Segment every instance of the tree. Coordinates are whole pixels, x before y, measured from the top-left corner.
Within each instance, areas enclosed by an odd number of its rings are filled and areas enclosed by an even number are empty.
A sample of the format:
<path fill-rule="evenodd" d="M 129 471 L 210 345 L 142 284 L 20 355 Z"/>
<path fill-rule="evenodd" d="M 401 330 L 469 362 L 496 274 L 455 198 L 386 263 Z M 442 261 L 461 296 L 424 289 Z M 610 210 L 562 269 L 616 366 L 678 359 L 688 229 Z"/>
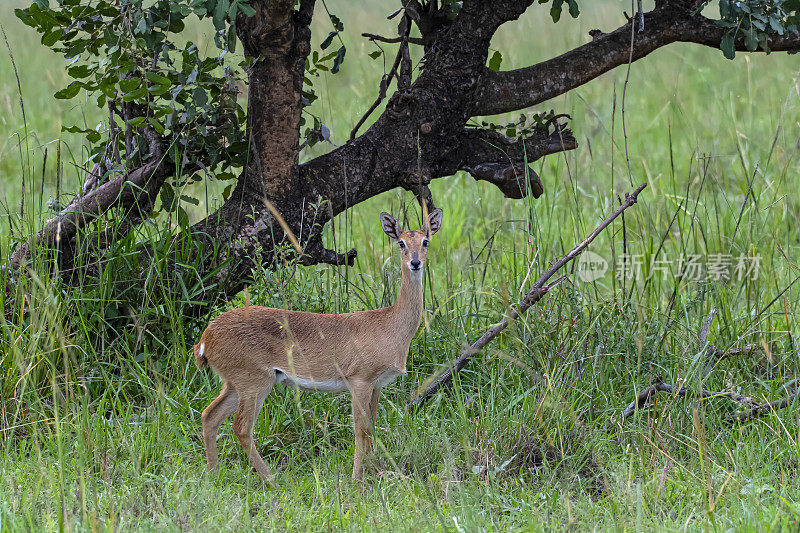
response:
<path fill-rule="evenodd" d="M 15 269 L 25 264 L 33 249 L 49 251 L 65 281 L 74 280 L 77 271 L 99 273 L 114 247 L 127 246 L 136 249 L 135 267 L 143 278 L 153 257 L 166 257 L 174 277 L 189 263 L 196 281 L 185 312 L 200 311 L 222 296 L 233 295 L 249 283 L 253 269 L 271 265 L 290 241 L 302 263 L 352 264 L 357 251 L 340 252 L 324 247 L 321 228 L 339 213 L 379 193 L 402 186 L 431 208 L 430 181 L 463 171 L 497 186 L 508 198 L 542 195 L 543 186 L 529 164 L 546 155 L 578 147 L 566 123 L 568 116 L 552 113 L 508 127 L 470 125 L 471 118 L 525 109 L 569 91 L 618 66 L 635 61 L 672 42 L 689 42 L 720 48 L 729 59 L 738 51 L 800 51 L 800 0 L 718 1 L 719 19 L 713 20 L 701 13 L 707 0 L 657 0 L 653 11 L 639 12 L 621 27 L 607 33 L 594 29 L 592 41 L 550 60 L 512 71 L 500 71 L 500 53 L 488 57 L 490 40 L 500 25 L 513 21 L 534 4 L 534 0 L 403 0 L 393 16 L 398 22 L 398 36 L 364 35 L 371 40 L 398 45 L 390 72 L 382 78 L 374 110 L 397 82 L 384 111 L 364 133 L 357 134 L 367 115 L 358 120 L 348 143 L 301 165 L 299 155 L 306 146 L 328 138 L 328 128 L 303 111 L 316 96 L 312 81 L 319 70 L 337 71 L 345 57 L 345 46 L 332 46 L 344 29 L 340 20 L 331 14 L 334 31 L 313 51 L 310 27 L 316 0 L 158 0 L 148 7 L 142 0 L 60 1 L 55 8 L 39 0 L 16 15 L 42 34 L 42 42 L 71 60 L 68 72 L 75 80 L 55 94 L 67 100 L 85 89 L 110 116 L 105 131 L 81 130 L 93 147 L 84 189 L 30 241 L 20 244 L 10 262 Z M 191 227 L 178 201 L 180 184 L 212 177 L 235 180 L 222 207 Z M 170 239 L 145 242 L 132 238 L 132 230 L 152 216 L 156 207 L 176 214 L 182 230 Z M 213 20 L 217 55 L 203 55 L 193 42 L 179 47 L 175 39 L 190 16 Z M 556 22 L 565 8 L 573 18 L 580 14 L 577 0 L 540 0 Z M 421 46 L 425 53 L 415 78 L 409 47 Z M 244 49 L 246 60 L 236 66 L 225 58 L 239 43 Z M 245 81 L 249 91 L 246 111 L 236 101 L 237 85 Z M 187 291 L 183 277 L 174 289 Z"/>

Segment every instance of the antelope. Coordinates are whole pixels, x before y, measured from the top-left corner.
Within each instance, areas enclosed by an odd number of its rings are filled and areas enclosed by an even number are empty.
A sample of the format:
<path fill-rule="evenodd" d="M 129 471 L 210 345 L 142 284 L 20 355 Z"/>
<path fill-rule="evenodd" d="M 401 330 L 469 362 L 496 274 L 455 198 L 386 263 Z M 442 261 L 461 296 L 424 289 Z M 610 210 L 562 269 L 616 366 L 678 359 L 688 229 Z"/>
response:
<path fill-rule="evenodd" d="M 371 432 L 376 417 L 381 388 L 407 372 L 406 363 L 411 341 L 421 322 L 423 307 L 423 273 L 429 240 L 441 227 L 442 211 L 436 208 L 427 218 L 422 230 L 403 231 L 395 218 L 383 211 L 380 216 L 382 229 L 401 249 L 401 284 L 396 302 L 390 307 L 342 314 L 324 314 L 254 306 L 233 309 L 218 316 L 208 325 L 194 349 L 195 361 L 199 369 L 212 368 L 224 382 L 220 394 L 202 413 L 203 436 L 208 469 L 212 473 L 218 469 L 217 434 L 223 421 L 235 411 L 233 431 L 257 473 L 267 482 L 274 480 L 270 470 L 257 450 L 253 438 L 254 424 L 266 398 L 275 384 L 322 392 L 351 392 L 355 442 L 353 478 L 361 481 L 363 476 L 363 456 L 371 452 L 372 443 Z"/>

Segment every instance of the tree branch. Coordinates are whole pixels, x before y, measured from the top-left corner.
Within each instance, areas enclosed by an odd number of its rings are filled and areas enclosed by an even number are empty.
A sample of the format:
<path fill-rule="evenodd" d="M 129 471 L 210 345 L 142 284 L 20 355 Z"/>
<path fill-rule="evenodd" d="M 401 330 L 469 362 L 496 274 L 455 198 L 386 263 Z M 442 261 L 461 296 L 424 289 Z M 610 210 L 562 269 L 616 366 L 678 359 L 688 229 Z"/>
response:
<path fill-rule="evenodd" d="M 583 241 L 577 245 L 566 255 L 557 261 L 544 272 L 516 308 L 512 307 L 508 309 L 506 317 L 500 322 L 488 330 L 475 342 L 460 354 L 458 358 L 415 399 L 409 405 L 409 412 L 413 414 L 435 395 L 441 388 L 450 384 L 455 373 L 459 372 L 476 353 L 485 346 L 505 329 L 511 321 L 515 320 L 547 293 L 550 287 L 545 285 L 548 281 L 557 271 L 584 251 L 592 241 L 622 213 L 637 202 L 638 196 L 647 185 L 643 183 L 632 194 L 626 194 L 626 198 L 620 207 L 606 219 Z"/>
<path fill-rule="evenodd" d="M 794 402 L 800 399 L 800 387 L 794 393 L 783 399 L 757 405 L 748 411 L 740 412 L 735 415 L 734 420 L 743 423 L 747 422 L 776 410 L 786 408 Z"/>
<path fill-rule="evenodd" d="M 424 44 L 422 39 L 420 38 L 409 37 L 405 38 L 401 36 L 390 38 L 370 33 L 362 33 L 362 36 L 372 41 L 382 42 L 391 44 L 398 43 L 406 41 L 410 44 L 420 45 Z"/>
<path fill-rule="evenodd" d="M 555 121 L 553 132 L 546 127 L 536 129 L 531 135 L 517 139 L 513 139 L 491 130 L 466 130 L 460 143 L 451 154 L 455 159 L 455 170 L 463 170 L 469 172 L 475 179 L 487 181 L 497 186 L 507 198 L 519 199 L 531 194 L 537 199 L 543 192 L 543 187 L 538 174 L 528 165 L 546 155 L 577 148 L 577 143 L 571 132 L 566 126 Z M 451 171 L 450 167 L 442 170 Z"/>
<path fill-rule="evenodd" d="M 631 55 L 631 22 L 610 33 L 593 33 L 594 40 L 557 57 L 531 66 L 510 71 L 498 71 L 484 70 L 476 96 L 475 116 L 498 114 L 527 108 L 567 92 L 592 80 L 618 66 L 627 64 Z M 655 50 L 674 42 L 690 42 L 718 48 L 726 29 L 700 14 L 692 16 L 687 8 L 666 3 L 644 15 L 644 29 L 634 34 L 632 61 L 643 58 Z M 774 35 L 767 41 L 771 51 L 800 51 L 800 34 L 787 34 L 783 36 Z M 735 50 L 747 51 L 743 37 L 735 40 Z"/>
<path fill-rule="evenodd" d="M 661 376 L 657 376 L 654 384 L 644 389 L 638 394 L 636 399 L 632 402 L 620 413 L 619 422 L 620 428 L 626 419 L 630 417 L 637 411 L 647 406 L 654 395 L 658 392 L 666 392 L 678 397 L 688 396 L 706 399 L 718 397 L 725 397 L 737 404 L 753 406 L 747 410 L 738 412 L 729 418 L 730 422 L 738 421 L 740 423 L 744 423 L 764 415 L 775 410 L 786 408 L 800 397 L 800 389 L 780 400 L 760 404 L 753 398 L 739 394 L 733 391 L 717 392 L 708 390 L 704 387 L 698 391 L 681 386 L 668 384 L 663 382 Z M 606 428 L 606 432 L 611 432 L 616 424 L 612 421 Z"/>
<path fill-rule="evenodd" d="M 31 246 L 53 241 L 57 248 L 71 240 L 79 230 L 112 208 L 116 207 L 131 210 L 152 201 L 169 173 L 170 166 L 164 163 L 164 142 L 152 132 L 148 132 L 150 151 L 147 163 L 136 169 L 118 176 L 95 188 L 86 196 L 77 196 L 56 216 L 48 220 L 42 229 L 28 241 L 19 245 L 12 255 L 11 264 L 13 268 L 18 268 L 30 258 Z"/>

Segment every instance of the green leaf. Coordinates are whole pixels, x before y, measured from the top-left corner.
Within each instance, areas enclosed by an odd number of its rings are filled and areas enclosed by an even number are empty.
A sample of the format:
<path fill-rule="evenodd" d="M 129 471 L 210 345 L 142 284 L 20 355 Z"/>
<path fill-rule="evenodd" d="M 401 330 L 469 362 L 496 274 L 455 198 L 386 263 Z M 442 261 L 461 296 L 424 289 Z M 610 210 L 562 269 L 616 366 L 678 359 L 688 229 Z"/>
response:
<path fill-rule="evenodd" d="M 344 26 L 340 19 L 335 15 L 333 14 L 329 14 L 330 19 L 336 31 L 340 32 L 344 30 Z"/>
<path fill-rule="evenodd" d="M 200 87 L 196 87 L 192 92 L 192 96 L 195 103 L 198 107 L 201 107 L 208 103 L 208 99 L 207 94 L 204 89 Z"/>
<path fill-rule="evenodd" d="M 172 81 L 167 77 L 151 71 L 146 74 L 147 80 L 151 82 L 159 85 L 168 86 L 172 86 Z"/>
<path fill-rule="evenodd" d="M 133 91 L 125 93 L 123 96 L 123 101 L 128 102 L 132 101 L 137 100 L 143 97 L 147 94 L 147 87 L 140 87 Z"/>
<path fill-rule="evenodd" d="M 182 200 L 195 206 L 199 206 L 199 199 L 189 196 L 185 195 L 181 195 L 180 198 Z"/>
<path fill-rule="evenodd" d="M 63 31 L 60 27 L 56 29 L 45 33 L 42 37 L 41 42 L 44 46 L 51 47 L 63 36 Z"/>
<path fill-rule="evenodd" d="M 87 77 L 90 73 L 90 68 L 86 65 L 76 65 L 69 68 L 67 73 L 72 77 L 78 79 Z"/>
<path fill-rule="evenodd" d="M 83 84 L 80 82 L 76 81 L 71 83 L 65 88 L 58 91 L 53 96 L 58 99 L 70 99 L 76 96 L 80 90 Z"/>
<path fill-rule="evenodd" d="M 383 53 L 380 51 L 375 51 L 368 54 L 368 56 L 374 60 L 381 56 Z"/>
<path fill-rule="evenodd" d="M 174 210 L 175 194 L 173 187 L 168 183 L 163 183 L 159 196 L 160 196 L 162 204 L 162 208 L 168 211 Z"/>
<path fill-rule="evenodd" d="M 758 38 L 757 33 L 752 26 L 748 31 L 745 32 L 745 45 L 750 52 L 755 51 L 758 46 Z"/>
<path fill-rule="evenodd" d="M 119 85 L 121 92 L 128 93 L 138 88 L 141 84 L 141 78 L 130 78 L 132 79 L 127 79 L 120 81 Z"/>
<path fill-rule="evenodd" d="M 224 29 L 224 24 L 230 4 L 229 0 L 218 0 L 216 7 L 214 11 L 213 20 L 214 25 L 216 29 L 220 30 Z"/>
<path fill-rule="evenodd" d="M 771 29 L 780 35 L 784 35 L 784 26 L 781 20 L 774 16 L 770 16 L 769 21 Z"/>
<path fill-rule="evenodd" d="M 491 57 L 488 64 L 488 68 L 493 71 L 499 71 L 502 61 L 502 56 L 499 51 L 495 51 Z"/>
<path fill-rule="evenodd" d="M 335 74 L 339 71 L 339 68 L 344 59 L 346 51 L 346 46 L 341 46 L 338 51 L 334 60 L 333 66 L 330 71 Z"/>
<path fill-rule="evenodd" d="M 725 34 L 722 38 L 720 45 L 720 49 L 723 51 L 724 57 L 731 60 L 735 57 L 734 38 L 733 34 L 734 33 L 730 32 Z"/>
<path fill-rule="evenodd" d="M 579 7 L 576 1 L 577 0 L 568 0 L 569 7 L 569 11 L 570 15 L 574 18 L 578 17 L 580 13 Z"/>
<path fill-rule="evenodd" d="M 153 118 L 148 118 L 147 120 L 148 122 L 153 128 L 157 133 L 163 135 L 165 131 L 165 130 L 162 124 Z"/>
<path fill-rule="evenodd" d="M 177 212 L 177 218 L 179 227 L 183 230 L 186 230 L 189 226 L 189 220 L 188 215 L 183 208 L 179 206 Z"/>
<path fill-rule="evenodd" d="M 553 22 L 558 22 L 560 18 L 562 10 L 562 6 L 565 0 L 553 0 L 553 4 L 550 10 L 550 14 Z"/>
<path fill-rule="evenodd" d="M 28 26 L 36 28 L 38 24 L 34 18 L 29 14 L 27 10 L 17 8 L 14 10 L 16 17 Z"/>
<path fill-rule="evenodd" d="M 333 31 L 328 34 L 328 35 L 323 41 L 320 46 L 322 50 L 324 50 L 328 48 L 332 42 L 333 38 L 337 35 L 337 32 Z"/>

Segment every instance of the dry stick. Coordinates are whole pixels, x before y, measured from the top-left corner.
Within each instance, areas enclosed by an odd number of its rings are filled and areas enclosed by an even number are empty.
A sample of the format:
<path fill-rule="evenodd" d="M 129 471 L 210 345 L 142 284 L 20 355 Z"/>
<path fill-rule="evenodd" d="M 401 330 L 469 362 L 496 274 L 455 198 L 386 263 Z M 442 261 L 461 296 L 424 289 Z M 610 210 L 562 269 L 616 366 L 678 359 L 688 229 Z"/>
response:
<path fill-rule="evenodd" d="M 705 346 L 710 328 L 711 325 L 718 311 L 716 307 L 712 307 L 705 320 L 701 329 L 699 337 L 699 343 L 701 347 Z"/>
<path fill-rule="evenodd" d="M 678 396 L 690 395 L 705 398 L 724 396 L 737 403 L 752 405 L 757 405 L 756 401 L 749 397 L 741 395 L 732 391 L 722 392 L 710 391 L 704 387 L 704 383 L 716 363 L 726 356 L 739 354 L 743 355 L 751 353 L 758 348 L 754 345 L 748 345 L 739 349 L 733 348 L 724 352 L 713 345 L 707 345 L 706 350 L 706 365 L 701 382 L 701 388 L 699 392 L 685 387 L 664 383 L 660 374 L 656 376 L 655 383 L 640 392 L 635 400 L 628 405 L 620 414 L 620 426 L 639 409 L 645 407 L 652 396 L 657 392 L 668 392 Z M 714 307 L 710 311 L 704 321 L 699 334 L 699 342 L 701 346 L 705 346 L 710 328 L 718 310 Z M 606 432 L 611 432 L 614 426 L 613 419 L 606 428 Z"/>
<path fill-rule="evenodd" d="M 734 420 L 742 423 L 750 421 L 774 410 L 786 408 L 794 401 L 800 399 L 800 387 L 794 393 L 786 398 L 763 404 L 757 405 L 751 409 L 751 410 L 737 413 L 733 419 Z"/>
<path fill-rule="evenodd" d="M 710 391 L 704 388 L 698 392 L 692 389 L 686 387 L 664 383 L 659 374 L 654 384 L 643 390 L 637 395 L 637 399 L 632 402 L 621 412 L 620 419 L 620 423 L 624 423 L 625 420 L 630 417 L 639 409 L 645 407 L 652 396 L 657 392 L 667 392 L 679 397 L 686 396 L 699 396 L 700 398 L 725 397 L 736 403 L 748 405 L 755 405 L 753 411 L 760 409 L 768 409 L 771 404 L 759 405 L 757 401 L 750 397 L 739 394 L 733 391 L 720 392 Z M 614 426 L 613 420 L 606 429 L 607 432 L 611 432 Z"/>
<path fill-rule="evenodd" d="M 446 370 L 428 386 L 426 390 L 409 404 L 409 412 L 413 414 L 426 403 L 442 388 L 450 384 L 454 374 L 464 368 L 470 358 L 486 345 L 508 326 L 510 322 L 516 319 L 547 293 L 552 286 L 546 286 L 547 281 L 563 266 L 574 259 L 615 219 L 627 209 L 636 203 L 639 194 L 648 184 L 643 182 L 632 194 L 626 194 L 626 198 L 613 214 L 602 222 L 588 237 L 543 273 L 523 299 L 519 303 L 517 308 L 509 308 L 503 320 L 485 332 L 480 338 L 467 348 L 451 363 L 450 367 Z"/>
<path fill-rule="evenodd" d="M 706 354 L 706 367 L 704 371 L 702 381 L 704 382 L 716 365 L 718 363 L 725 357 L 739 355 L 744 356 L 749 355 L 759 350 L 759 346 L 752 344 L 750 345 L 746 345 L 741 348 L 733 348 L 726 351 L 721 350 L 714 345 L 709 345 Z"/>
<path fill-rule="evenodd" d="M 385 75 L 380 84 L 378 97 L 357 123 L 351 131 L 349 140 L 354 140 L 359 129 L 385 98 L 390 84 L 393 78 L 398 77 L 399 83 L 398 70 L 404 57 L 404 50 L 407 52 L 409 42 L 408 37 L 410 29 L 410 21 L 407 21 L 406 29 L 399 38 L 401 43 L 393 64 L 388 75 Z M 375 38 L 369 37 L 373 40 Z"/>

